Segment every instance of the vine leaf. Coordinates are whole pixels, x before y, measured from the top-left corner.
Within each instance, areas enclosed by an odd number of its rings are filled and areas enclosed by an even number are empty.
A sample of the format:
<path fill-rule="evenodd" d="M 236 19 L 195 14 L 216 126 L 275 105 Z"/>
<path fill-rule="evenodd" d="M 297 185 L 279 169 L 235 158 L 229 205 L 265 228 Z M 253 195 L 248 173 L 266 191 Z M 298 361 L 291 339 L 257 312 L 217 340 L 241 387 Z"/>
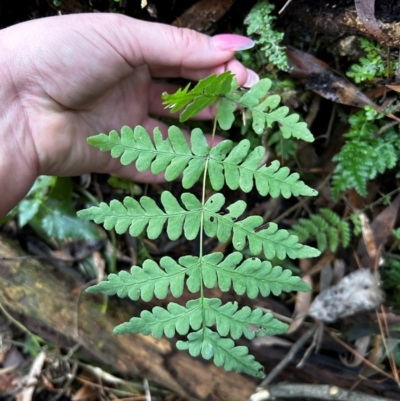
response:
<path fill-rule="evenodd" d="M 209 106 L 216 103 L 221 96 L 231 92 L 232 83 L 234 76 L 229 70 L 217 76 L 215 74 L 199 81 L 193 89 L 189 90 L 190 84 L 173 94 L 164 93 L 162 96 L 163 104 L 170 108 L 172 112 L 176 112 L 185 107 L 185 109 L 180 116 L 180 122 L 183 122 L 194 116 Z"/>
<path fill-rule="evenodd" d="M 108 279 L 88 288 L 87 292 L 93 293 L 100 292 L 110 296 L 116 294 L 120 297 L 128 297 L 135 301 L 141 297 L 144 301 L 149 301 L 155 296 L 159 299 L 164 299 L 170 290 L 174 298 L 182 295 L 185 281 L 190 292 L 194 293 L 200 291 L 201 280 L 207 288 L 211 288 L 218 284 L 219 288 L 223 291 L 228 291 L 232 286 L 237 294 L 242 295 L 246 293 L 251 298 L 255 298 L 260 294 L 265 297 L 271 294 L 278 296 L 284 291 L 309 291 L 310 287 L 297 276 L 293 276 L 290 270 L 284 270 L 279 266 L 272 267 L 270 262 L 254 258 L 243 260 L 243 255 L 239 252 L 234 252 L 225 258 L 222 253 L 216 252 L 202 257 L 190 256 L 182 256 L 178 262 L 169 257 L 162 257 L 159 264 L 151 260 L 147 260 L 143 263 L 143 267 L 133 266 L 129 272 L 121 271 L 117 274 L 109 274 Z"/>
<path fill-rule="evenodd" d="M 244 346 L 235 346 L 233 340 L 226 338 L 222 338 L 216 333 L 205 327 L 206 329 L 188 334 L 188 341 L 177 341 L 177 348 L 181 350 L 188 350 L 190 354 L 195 357 L 200 355 L 207 360 L 213 358 L 215 365 L 224 367 L 228 371 L 234 371 L 238 373 L 246 373 L 259 378 L 264 377 L 263 366 L 256 361 L 253 356 L 248 354 L 248 348 Z"/>
<path fill-rule="evenodd" d="M 204 231 L 210 238 L 215 236 L 222 242 L 227 242 L 231 236 L 234 249 L 243 250 L 248 241 L 250 251 L 256 256 L 263 251 L 266 258 L 271 259 L 275 257 L 283 260 L 287 255 L 291 258 L 299 258 L 314 257 L 320 254 L 316 249 L 300 244 L 297 236 L 290 234 L 287 230 L 279 229 L 277 224 L 271 222 L 266 229 L 260 229 L 264 222 L 261 216 L 251 216 L 239 221 L 236 220 L 244 213 L 246 206 L 245 201 L 237 201 L 226 208 L 227 213 L 220 215 L 225 202 L 225 197 L 219 193 L 212 195 L 203 207 L 194 194 L 186 193 L 182 194 L 181 199 L 187 210 L 183 209 L 176 198 L 169 191 L 164 191 L 161 196 L 161 202 L 165 211 L 160 208 L 153 199 L 145 196 L 140 198 L 140 202 L 130 197 L 126 197 L 123 204 L 117 200 L 112 200 L 109 206 L 103 202 L 96 206 L 78 212 L 78 216 L 85 219 L 91 219 L 98 223 L 104 223 L 104 227 L 108 230 L 114 228 L 119 235 L 129 230 L 131 236 L 139 236 L 147 228 L 147 234 L 151 239 L 155 239 L 161 234 L 164 224 L 167 224 L 167 235 L 171 240 L 175 240 L 181 236 L 183 230 L 187 239 L 194 239 L 199 234 L 201 215 L 204 220 Z"/>
<path fill-rule="evenodd" d="M 154 130 L 154 144 L 146 130 L 139 125 L 133 132 L 131 128 L 125 126 L 121 130 L 121 136 L 115 131 L 111 131 L 109 135 L 101 134 L 89 138 L 87 142 L 103 151 L 111 151 L 111 157 L 121 157 L 121 163 L 125 165 L 135 162 L 138 171 L 144 171 L 150 168 L 154 175 L 165 171 L 166 180 L 171 181 L 183 174 L 182 184 L 184 188 L 189 189 L 196 183 L 204 170 L 207 159 L 209 163 L 208 172 L 213 189 L 219 191 L 225 183 L 230 189 L 235 190 L 240 187 L 245 193 L 251 191 L 255 185 L 259 193 L 263 196 L 269 195 L 276 198 L 281 195 L 286 198 L 293 196 L 314 196 L 318 193 L 300 180 L 298 173 L 291 173 L 287 167 L 280 167 L 279 161 L 274 161 L 268 166 L 260 166 L 265 154 L 265 147 L 259 146 L 250 152 L 250 140 L 244 139 L 234 146 L 232 141 L 226 140 L 209 150 L 205 136 L 200 129 L 194 129 L 191 134 L 191 149 L 187 143 L 183 132 L 175 126 L 170 127 L 168 131 L 168 137 L 164 140 L 159 129 Z"/>

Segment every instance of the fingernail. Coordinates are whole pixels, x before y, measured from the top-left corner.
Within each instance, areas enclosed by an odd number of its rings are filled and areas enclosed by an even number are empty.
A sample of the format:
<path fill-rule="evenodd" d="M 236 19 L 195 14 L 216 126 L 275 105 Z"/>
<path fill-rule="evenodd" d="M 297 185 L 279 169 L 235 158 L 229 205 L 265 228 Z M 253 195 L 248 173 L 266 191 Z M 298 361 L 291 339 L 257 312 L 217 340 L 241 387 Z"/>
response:
<path fill-rule="evenodd" d="M 211 37 L 211 42 L 212 46 L 219 50 L 232 51 L 240 51 L 249 49 L 254 46 L 254 42 L 250 39 L 244 36 L 232 34 L 222 34 Z"/>
<path fill-rule="evenodd" d="M 260 78 L 257 73 L 256 74 L 253 70 L 247 69 L 247 79 L 245 83 L 244 82 L 243 87 L 249 88 L 251 87 L 260 81 Z"/>

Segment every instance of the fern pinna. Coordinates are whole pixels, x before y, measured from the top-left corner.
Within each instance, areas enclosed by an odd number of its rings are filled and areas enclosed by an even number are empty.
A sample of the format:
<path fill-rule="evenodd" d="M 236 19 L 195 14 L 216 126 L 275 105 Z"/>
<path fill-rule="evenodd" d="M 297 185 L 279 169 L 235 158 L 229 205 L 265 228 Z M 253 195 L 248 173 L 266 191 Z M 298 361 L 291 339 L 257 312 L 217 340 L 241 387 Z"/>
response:
<path fill-rule="evenodd" d="M 225 197 L 218 192 L 206 199 L 205 183 L 208 177 L 214 191 L 219 191 L 225 184 L 231 189 L 239 189 L 248 192 L 254 188 L 262 195 L 289 197 L 293 195 L 314 196 L 316 192 L 299 179 L 299 175 L 273 161 L 268 167 L 261 164 L 265 151 L 261 146 L 252 150 L 246 139 L 235 145 L 229 139 L 210 147 L 200 129 L 192 130 L 189 145 L 181 130 L 173 125 L 168 131 L 168 135 L 164 140 L 159 129 L 155 129 L 152 136 L 142 127 L 123 127 L 120 134 L 113 130 L 109 135 L 102 134 L 89 138 L 87 142 L 103 151 L 109 151 L 125 165 L 133 163 L 139 171 L 150 169 L 155 175 L 164 171 L 166 180 L 173 180 L 182 175 L 183 188 L 189 189 L 201 178 L 203 186 L 201 199 L 187 191 L 177 199 L 171 192 L 163 191 L 159 205 L 151 198 L 144 196 L 137 200 L 127 196 L 123 202 L 115 200 L 79 212 L 80 217 L 104 224 L 105 229 L 115 229 L 117 233 L 128 232 L 135 237 L 146 231 L 149 238 L 157 238 L 165 227 L 168 238 L 173 240 L 183 235 L 191 241 L 199 237 L 201 245 L 205 236 L 216 237 L 221 242 L 232 241 L 235 252 L 226 256 L 219 252 L 204 254 L 202 245 L 197 256 L 182 256 L 178 261 L 164 256 L 158 263 L 147 259 L 142 267 L 134 266 L 130 270 L 108 275 L 108 280 L 89 288 L 88 292 L 98 292 L 149 301 L 154 297 L 164 299 L 168 293 L 179 299 L 185 287 L 195 296 L 183 306 L 172 302 L 166 308 L 156 307 L 116 327 L 114 332 L 151 334 L 156 337 L 173 337 L 176 333 L 187 338 L 176 343 L 180 350 L 188 350 L 191 355 L 213 360 L 216 365 L 238 372 L 243 372 L 259 377 L 263 376 L 262 366 L 248 352 L 247 346 L 235 346 L 234 341 L 242 336 L 249 338 L 286 332 L 287 325 L 260 309 L 240 308 L 236 302 L 223 303 L 218 299 L 205 297 L 204 289 L 218 286 L 223 292 L 232 289 L 239 295 L 246 294 L 250 297 L 278 295 L 283 291 L 308 291 L 310 286 L 279 266 L 272 266 L 268 259 L 300 258 L 313 257 L 319 254 L 317 250 L 299 243 L 298 237 L 272 223 L 263 229 L 264 220 L 259 216 L 243 217 L 247 204 L 240 200 L 230 205 L 225 205 Z M 171 95 L 164 94 L 164 103 L 175 112 L 184 108 L 179 120 L 185 121 L 209 105 L 218 103 L 213 136 L 218 122 L 223 129 L 230 129 L 234 119 L 234 112 L 238 107 L 249 108 L 253 115 L 253 129 L 259 133 L 277 122 L 285 138 L 292 136 L 309 141 L 313 139 L 305 124 L 284 106 L 278 107 L 281 99 L 275 95 L 267 97 L 270 81 L 265 78 L 247 92 L 239 88 L 230 71 L 217 76 L 213 75 L 201 81 L 191 91 L 189 86 Z M 256 256 L 262 253 L 264 261 L 254 256 L 245 260 L 241 252 L 246 247 Z"/>

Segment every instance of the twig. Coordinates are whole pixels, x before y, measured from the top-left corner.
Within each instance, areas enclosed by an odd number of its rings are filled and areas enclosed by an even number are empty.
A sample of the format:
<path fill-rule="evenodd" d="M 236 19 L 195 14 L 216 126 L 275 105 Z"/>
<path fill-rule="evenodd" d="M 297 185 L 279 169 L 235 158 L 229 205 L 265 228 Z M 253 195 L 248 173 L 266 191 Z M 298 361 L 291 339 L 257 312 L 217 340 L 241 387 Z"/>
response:
<path fill-rule="evenodd" d="M 295 356 L 298 351 L 307 341 L 314 333 L 316 329 L 316 326 L 313 326 L 301 336 L 297 342 L 293 345 L 285 357 L 281 361 L 268 375 L 265 379 L 261 382 L 260 387 L 265 387 L 274 380 L 277 376 L 288 364 Z"/>
<path fill-rule="evenodd" d="M 324 329 L 330 336 L 332 338 L 345 348 L 350 352 L 357 356 L 359 358 L 367 365 L 383 375 L 395 381 L 396 382 L 394 376 L 388 373 L 374 364 L 357 352 L 350 346 L 338 337 L 333 334 L 328 328 L 324 327 Z"/>
<path fill-rule="evenodd" d="M 149 384 L 147 378 L 144 378 L 143 381 L 144 390 L 145 390 L 146 401 L 152 401 L 150 390 L 149 388 Z"/>
<path fill-rule="evenodd" d="M 259 394 L 263 394 L 264 398 L 257 397 L 257 393 L 253 394 L 250 399 L 250 401 L 257 401 L 270 400 L 278 398 L 309 398 L 321 400 L 357 401 L 395 401 L 392 399 L 386 398 L 363 393 L 359 392 L 351 391 L 334 386 L 328 385 L 298 384 L 286 383 L 277 383 L 279 384 L 272 385 L 265 389 L 260 389 Z"/>
<path fill-rule="evenodd" d="M 280 10 L 278 13 L 278 14 L 282 14 L 290 4 L 293 0 L 288 0 Z"/>
<path fill-rule="evenodd" d="M 41 348 L 40 344 L 41 338 L 35 335 L 30 331 L 23 325 L 15 319 L 9 314 L 1 303 L 0 304 L 0 310 L 8 320 L 23 332 L 31 337 L 33 341 L 38 348 L 39 349 Z"/>
<path fill-rule="evenodd" d="M 29 372 L 25 385 L 26 386 L 22 392 L 20 400 L 23 401 L 31 401 L 33 396 L 34 391 L 40 374 L 42 370 L 46 357 L 46 353 L 42 351 L 37 355 L 34 361 Z"/>

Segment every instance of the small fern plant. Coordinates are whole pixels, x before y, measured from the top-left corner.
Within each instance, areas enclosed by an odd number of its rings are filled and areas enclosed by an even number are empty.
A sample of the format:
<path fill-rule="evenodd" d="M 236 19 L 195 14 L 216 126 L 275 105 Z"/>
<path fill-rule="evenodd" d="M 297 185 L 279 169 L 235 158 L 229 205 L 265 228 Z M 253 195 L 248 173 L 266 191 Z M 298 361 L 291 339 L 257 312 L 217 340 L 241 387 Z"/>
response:
<path fill-rule="evenodd" d="M 339 152 L 332 159 L 336 164 L 333 174 L 332 181 L 332 191 L 334 199 L 338 199 L 341 193 L 348 189 L 353 188 L 364 198 L 367 194 L 367 185 L 368 181 L 374 179 L 377 175 L 395 167 L 399 158 L 400 142 L 398 138 L 398 129 L 390 125 L 380 133 L 380 131 L 388 122 L 383 115 L 378 113 L 367 105 L 364 110 L 360 110 L 354 114 L 349 119 L 350 129 L 344 136 L 346 141 Z"/>
<path fill-rule="evenodd" d="M 251 151 L 247 138 L 235 145 L 229 139 L 209 147 L 202 131 L 196 128 L 192 131 L 189 145 L 181 130 L 175 126 L 169 127 L 168 136 L 164 139 L 159 129 L 155 129 L 152 136 L 140 125 L 133 129 L 124 126 L 119 133 L 111 131 L 109 135 L 101 134 L 89 138 L 87 142 L 103 151 L 108 151 L 124 165 L 134 163 L 139 172 L 149 169 L 156 175 L 164 171 L 166 180 L 171 181 L 183 175 L 182 184 L 187 191 L 200 180 L 203 186 L 200 199 L 190 192 L 183 192 L 179 200 L 168 190 L 161 194 L 160 205 L 148 196 L 142 196 L 139 201 L 127 196 L 123 202 L 116 200 L 80 211 L 78 216 L 103 224 L 107 230 L 115 228 L 117 233 L 128 232 L 135 237 L 146 231 L 149 238 L 156 239 L 165 228 L 170 241 L 182 236 L 189 240 L 199 240 L 202 245 L 205 236 L 215 237 L 221 242 L 231 241 L 235 251 L 225 257 L 221 252 L 205 254 L 201 244 L 199 254 L 183 256 L 176 260 L 166 256 L 158 262 L 146 260 L 142 267 L 134 266 L 129 270 L 109 275 L 107 280 L 89 288 L 89 292 L 99 292 L 137 300 L 150 301 L 153 297 L 164 299 L 168 293 L 177 298 L 181 297 L 186 287 L 193 296 L 184 306 L 174 302 L 165 308 L 157 306 L 116 327 L 115 333 L 140 333 L 147 335 L 173 337 L 176 333 L 184 337 L 176 343 L 179 350 L 188 350 L 193 357 L 200 356 L 230 371 L 243 372 L 258 377 L 263 377 L 262 367 L 248 352 L 247 347 L 233 343 L 242 336 L 250 339 L 258 336 L 284 333 L 288 326 L 260 309 L 240 308 L 237 302 L 222 303 L 220 299 L 206 297 L 206 289 L 218 286 L 223 292 L 232 289 L 236 294 L 250 297 L 278 295 L 283 291 L 309 291 L 309 286 L 299 278 L 278 266 L 272 266 L 268 259 L 305 258 L 319 255 L 318 250 L 299 243 L 297 237 L 271 223 L 264 229 L 262 216 L 243 217 L 247 205 L 242 199 L 226 206 L 224 194 L 218 192 L 225 185 L 232 190 L 239 189 L 248 192 L 255 188 L 262 195 L 290 197 L 294 195 L 315 196 L 316 192 L 299 179 L 299 175 L 273 161 L 268 167 L 260 164 L 266 151 L 260 145 Z M 271 82 L 265 78 L 247 92 L 239 87 L 230 71 L 217 76 L 213 75 L 201 80 L 191 91 L 189 85 L 173 94 L 163 94 L 164 104 L 174 112 L 181 110 L 180 121 L 185 121 L 209 105 L 216 104 L 213 137 L 218 125 L 225 130 L 231 128 L 236 108 L 251 109 L 253 129 L 260 133 L 267 127 L 278 125 L 285 137 L 293 136 L 309 141 L 314 139 L 305 124 L 285 106 L 279 107 L 280 98 L 275 95 L 267 97 Z M 216 193 L 207 198 L 205 189 L 207 177 Z M 241 252 L 246 245 L 254 255 L 246 260 Z M 263 253 L 263 260 L 255 257 Z"/>
<path fill-rule="evenodd" d="M 315 238 L 319 251 L 323 252 L 329 248 L 334 254 L 340 245 L 345 248 L 349 245 L 351 237 L 350 225 L 346 220 L 342 220 L 338 214 L 326 208 L 321 208 L 318 214 L 313 214 L 308 218 L 299 218 L 299 223 L 292 226 L 292 230 L 298 237 L 301 242 L 308 240 L 311 238 Z"/>
<path fill-rule="evenodd" d="M 260 51 L 254 55 L 256 59 L 264 58 L 262 61 L 266 60 L 274 65 L 279 69 L 285 71 L 290 71 L 285 49 L 286 48 L 280 45 L 284 37 L 284 33 L 278 31 L 274 29 L 274 23 L 277 18 L 271 14 L 276 7 L 267 0 L 261 0 L 251 9 L 244 21 L 244 24 L 247 25 L 247 35 L 254 37 L 254 41 Z"/>

